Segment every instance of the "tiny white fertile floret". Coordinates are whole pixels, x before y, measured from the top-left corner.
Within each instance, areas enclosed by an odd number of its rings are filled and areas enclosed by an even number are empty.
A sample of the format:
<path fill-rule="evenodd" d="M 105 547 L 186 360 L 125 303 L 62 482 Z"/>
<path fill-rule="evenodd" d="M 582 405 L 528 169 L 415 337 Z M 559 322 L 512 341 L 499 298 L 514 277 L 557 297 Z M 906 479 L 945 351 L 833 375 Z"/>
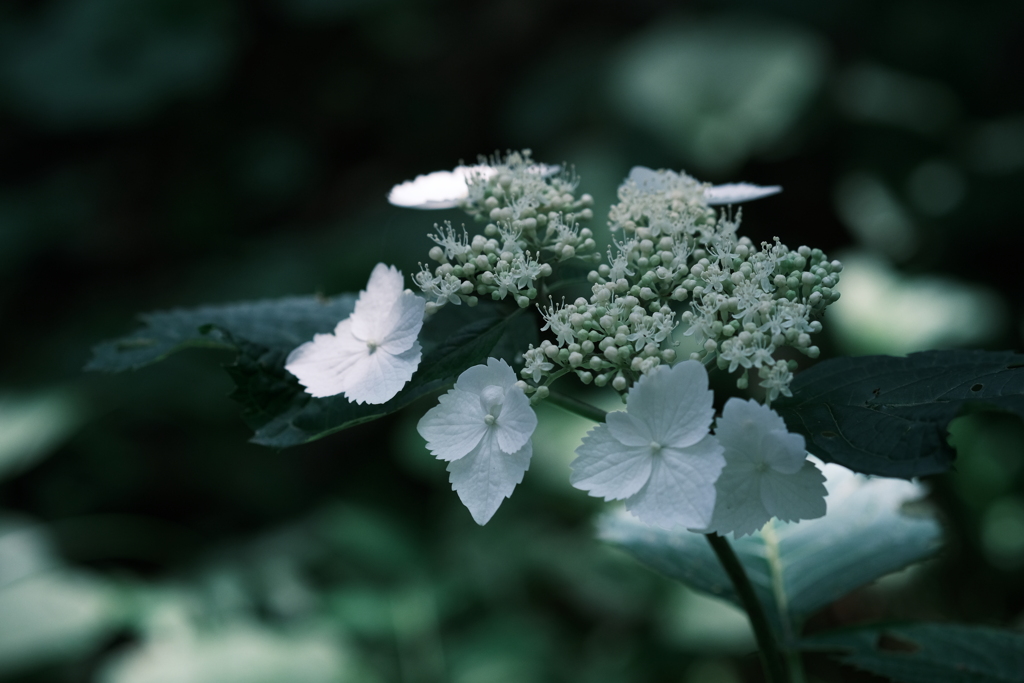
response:
<path fill-rule="evenodd" d="M 427 448 L 439 459 L 449 461 L 450 482 L 475 521 L 482 526 L 488 522 L 505 498 L 510 497 L 516 485 L 521 482 L 532 457 L 531 437 L 537 425 L 537 418 L 512 369 L 505 361 L 489 358 L 486 365 L 473 366 L 462 373 L 451 390 L 439 398 L 439 405 L 428 411 L 418 423 L 417 429 L 427 442 Z"/>
<path fill-rule="evenodd" d="M 715 504 L 715 482 L 725 463 L 721 446 L 709 430 L 713 415 L 713 394 L 708 388 L 708 376 L 702 364 L 696 361 L 685 361 L 671 368 L 660 366 L 640 378 L 627 395 L 627 410 L 609 413 L 605 422 L 589 432 L 576 452 L 579 456 L 570 465 L 573 471 L 570 480 L 573 486 L 609 500 L 624 499 L 627 510 L 647 524 L 670 529 L 677 527 L 704 528 L 709 524 Z"/>
<path fill-rule="evenodd" d="M 372 272 L 366 289 L 361 291 L 351 315 L 337 324 L 333 333 L 315 335 L 312 341 L 303 344 L 292 351 L 287 358 L 285 368 L 294 375 L 312 396 L 320 398 L 343 394 L 350 402 L 380 404 L 392 399 L 412 377 L 421 360 L 421 348 L 417 338 L 423 323 L 425 301 L 404 287 L 403 275 L 394 267 L 379 263 Z"/>
<path fill-rule="evenodd" d="M 716 484 L 717 498 L 713 517 L 708 529 L 723 535 L 732 532 L 738 537 L 755 532 L 774 516 L 785 522 L 818 518 L 826 513 L 824 476 L 807 457 L 804 438 L 788 431 L 782 418 L 773 410 L 752 400 L 730 398 L 724 407 L 722 416 L 717 420 L 715 433 L 723 447 L 726 464 Z"/>

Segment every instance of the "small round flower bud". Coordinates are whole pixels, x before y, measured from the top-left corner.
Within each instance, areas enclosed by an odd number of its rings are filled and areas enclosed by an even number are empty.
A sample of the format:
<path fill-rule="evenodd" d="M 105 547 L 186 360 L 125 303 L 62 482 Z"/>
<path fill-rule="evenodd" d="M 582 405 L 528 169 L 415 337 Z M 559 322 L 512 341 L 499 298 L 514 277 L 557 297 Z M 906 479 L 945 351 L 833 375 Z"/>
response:
<path fill-rule="evenodd" d="M 584 384 L 589 384 L 593 381 L 594 377 L 592 373 L 588 371 L 577 371 L 577 375 Z"/>
<path fill-rule="evenodd" d="M 712 339 L 708 339 L 704 344 L 704 348 L 708 353 L 713 352 L 717 349 L 717 345 L 716 341 Z"/>
<path fill-rule="evenodd" d="M 615 390 L 620 392 L 625 390 L 627 386 L 627 381 L 624 376 L 620 372 L 612 381 L 612 385 Z"/>
<path fill-rule="evenodd" d="M 577 352 L 573 352 L 569 354 L 568 360 L 569 364 L 573 367 L 577 367 L 581 365 L 583 361 L 583 357 L 581 353 Z"/>
<path fill-rule="evenodd" d="M 530 306 L 530 299 L 525 296 L 519 296 L 516 298 L 516 302 L 520 308 L 524 309 Z"/>
<path fill-rule="evenodd" d="M 429 258 L 440 263 L 446 263 L 447 261 L 445 257 L 444 250 L 439 246 L 433 246 L 428 252 Z"/>
<path fill-rule="evenodd" d="M 661 352 L 661 359 L 666 362 L 669 363 L 673 362 L 676 358 L 676 354 L 675 350 L 670 348 L 671 349 L 666 349 Z"/>

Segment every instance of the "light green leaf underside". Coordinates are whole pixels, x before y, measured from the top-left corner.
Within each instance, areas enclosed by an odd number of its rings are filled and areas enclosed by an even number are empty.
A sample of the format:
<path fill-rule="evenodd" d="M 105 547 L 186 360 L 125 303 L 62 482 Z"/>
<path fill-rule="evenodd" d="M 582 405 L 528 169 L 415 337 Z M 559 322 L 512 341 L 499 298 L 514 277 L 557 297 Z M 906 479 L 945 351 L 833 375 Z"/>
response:
<path fill-rule="evenodd" d="M 778 636 L 791 646 L 804 620 L 813 613 L 867 583 L 933 555 L 940 545 L 941 529 L 932 517 L 909 516 L 901 511 L 901 504 L 922 494 L 916 485 L 900 480 L 863 478 L 834 465 L 823 467 L 829 480 L 828 512 L 824 518 L 792 524 L 773 522 L 760 532 L 731 541 Z M 703 535 L 686 531 L 666 531 L 649 527 L 626 515 L 607 515 L 599 524 L 599 537 L 623 549 L 650 568 L 697 589 L 719 596 L 739 605 L 739 599 Z"/>

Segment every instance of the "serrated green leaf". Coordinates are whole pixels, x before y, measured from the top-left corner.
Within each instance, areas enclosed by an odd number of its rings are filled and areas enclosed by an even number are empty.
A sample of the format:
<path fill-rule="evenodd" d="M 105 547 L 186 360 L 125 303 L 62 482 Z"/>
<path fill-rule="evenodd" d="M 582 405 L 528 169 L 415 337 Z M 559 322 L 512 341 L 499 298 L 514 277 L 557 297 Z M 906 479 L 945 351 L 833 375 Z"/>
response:
<path fill-rule="evenodd" d="M 953 350 L 916 353 L 904 358 L 881 356 L 842 358 L 822 362 L 799 374 L 792 384 L 793 397 L 781 399 L 772 406 L 781 414 L 790 430 L 805 435 L 808 450 L 824 460 L 838 463 L 861 473 L 907 478 L 939 473 L 949 469 L 956 455 L 947 442 L 948 422 L 972 407 L 1010 411 L 1024 418 L 1024 355 L 1007 352 Z"/>
<path fill-rule="evenodd" d="M 919 485 L 896 479 L 867 479 L 836 465 L 825 465 L 828 511 L 825 517 L 791 524 L 774 521 L 758 533 L 731 541 L 781 642 L 792 644 L 805 618 L 862 585 L 928 557 L 939 550 L 941 527 L 931 517 L 911 517 L 901 512 L 902 504 L 923 494 Z M 740 600 L 703 534 L 684 531 L 667 531 L 650 527 L 627 515 L 610 515 L 602 518 L 598 535 L 660 573 L 739 605 Z"/>
<path fill-rule="evenodd" d="M 920 623 L 914 624 L 874 626 L 818 634 L 801 642 L 801 650 L 844 651 L 837 659 L 854 667 L 903 683 L 1024 683 L 1024 634 L 984 627 L 953 624 Z"/>
<path fill-rule="evenodd" d="M 525 334 L 523 327 L 535 327 L 527 316 L 520 316 L 499 305 L 481 306 L 468 311 L 447 307 L 425 324 L 421 334 L 426 350 L 419 368 L 407 385 L 389 402 L 376 405 L 351 403 L 342 396 L 315 399 L 303 392 L 295 379 L 283 369 L 283 358 L 277 353 L 252 345 L 246 347 L 236 363 L 229 369 L 239 388 L 232 396 L 243 404 L 244 416 L 255 432 L 253 443 L 280 448 L 302 444 L 353 426 L 374 420 L 399 410 L 421 397 L 451 384 L 464 370 L 483 361 L 501 347 L 506 336 L 518 337 Z M 468 319 L 472 321 L 460 327 L 458 323 Z M 436 345 L 432 341 L 440 338 L 444 340 Z"/>
<path fill-rule="evenodd" d="M 139 316 L 145 326 L 124 337 L 100 343 L 93 350 L 93 356 L 84 369 L 92 371 L 118 372 L 137 369 L 162 360 L 174 352 L 191 347 L 215 348 L 233 350 L 235 345 L 222 337 L 207 333 L 211 327 L 229 331 L 232 337 L 286 353 L 319 333 L 331 332 L 338 322 L 352 313 L 356 297 L 352 293 L 327 299 L 313 296 L 283 298 L 149 313 Z"/>

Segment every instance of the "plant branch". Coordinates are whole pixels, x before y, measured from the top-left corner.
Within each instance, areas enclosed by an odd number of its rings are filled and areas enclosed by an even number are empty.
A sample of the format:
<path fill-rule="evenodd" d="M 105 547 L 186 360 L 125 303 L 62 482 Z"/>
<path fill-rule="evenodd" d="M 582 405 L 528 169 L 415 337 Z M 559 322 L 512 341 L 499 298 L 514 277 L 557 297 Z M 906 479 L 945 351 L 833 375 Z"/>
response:
<path fill-rule="evenodd" d="M 730 579 L 750 620 L 760 652 L 766 683 L 784 683 L 786 679 L 782 656 L 768 622 L 762 606 L 756 595 L 743 567 L 727 539 L 717 534 L 706 534 L 707 539 Z"/>
<path fill-rule="evenodd" d="M 575 398 L 553 391 L 549 395 L 548 400 L 565 410 L 580 416 L 600 423 L 604 422 L 607 412 L 595 406 Z"/>

